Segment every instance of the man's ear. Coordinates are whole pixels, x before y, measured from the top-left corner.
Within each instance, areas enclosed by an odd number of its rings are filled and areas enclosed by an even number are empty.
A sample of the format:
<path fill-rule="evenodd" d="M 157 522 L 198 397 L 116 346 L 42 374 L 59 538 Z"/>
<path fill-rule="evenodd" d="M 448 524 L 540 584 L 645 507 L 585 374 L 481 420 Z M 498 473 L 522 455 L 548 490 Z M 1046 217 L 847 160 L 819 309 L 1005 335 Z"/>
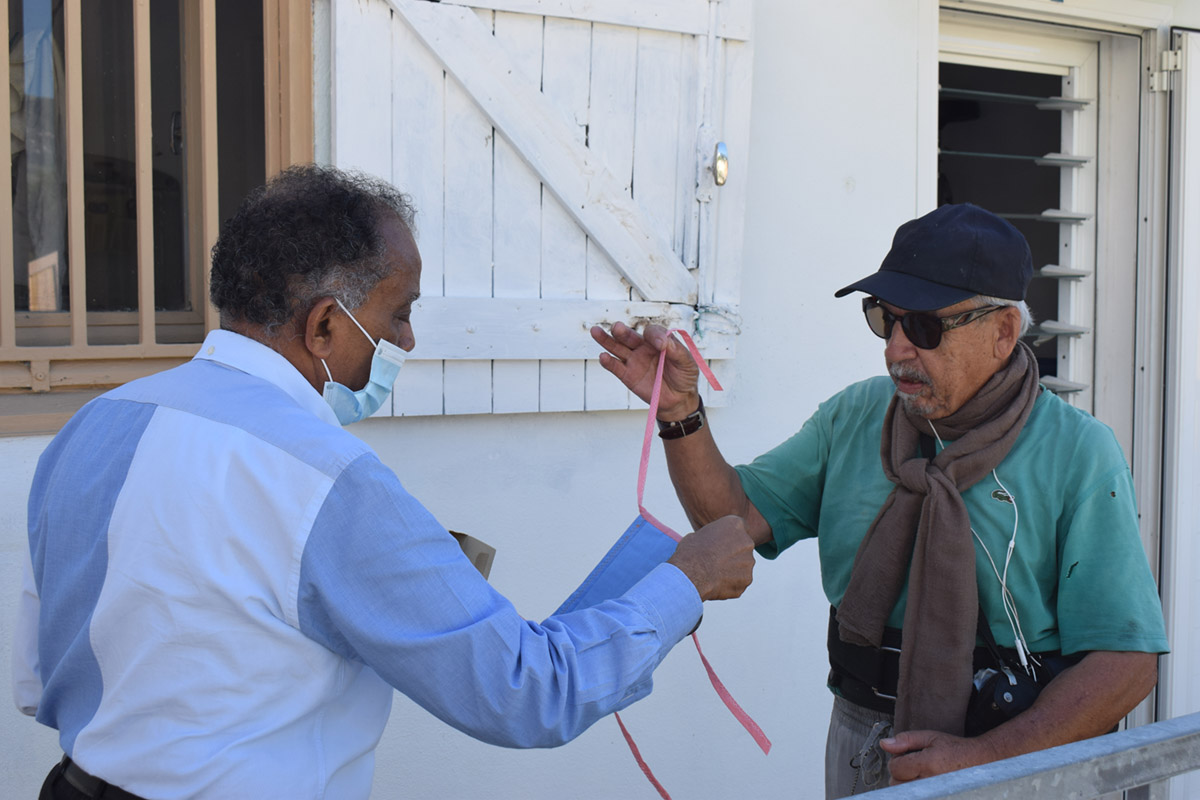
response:
<path fill-rule="evenodd" d="M 1020 337 L 1021 312 L 1017 307 L 1007 306 L 993 313 L 997 318 L 996 335 L 994 346 L 994 356 L 1003 362 L 1007 362 Z"/>
<path fill-rule="evenodd" d="M 306 316 L 304 334 L 306 347 L 315 358 L 328 358 L 332 351 L 332 328 L 331 321 L 337 306 L 336 300 L 331 297 L 325 297 L 316 301 Z"/>

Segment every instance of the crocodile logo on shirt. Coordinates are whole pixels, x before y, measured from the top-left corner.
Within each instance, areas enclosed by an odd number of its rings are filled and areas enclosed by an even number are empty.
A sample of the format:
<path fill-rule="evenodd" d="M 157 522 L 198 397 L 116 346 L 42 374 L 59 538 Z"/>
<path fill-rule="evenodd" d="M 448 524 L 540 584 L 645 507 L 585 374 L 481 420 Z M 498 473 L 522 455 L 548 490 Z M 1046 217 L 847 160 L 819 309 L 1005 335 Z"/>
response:
<path fill-rule="evenodd" d="M 1013 499 L 1004 489 L 996 489 L 991 493 L 991 497 L 996 500 L 1002 502 L 1006 502 L 1013 505 Z"/>

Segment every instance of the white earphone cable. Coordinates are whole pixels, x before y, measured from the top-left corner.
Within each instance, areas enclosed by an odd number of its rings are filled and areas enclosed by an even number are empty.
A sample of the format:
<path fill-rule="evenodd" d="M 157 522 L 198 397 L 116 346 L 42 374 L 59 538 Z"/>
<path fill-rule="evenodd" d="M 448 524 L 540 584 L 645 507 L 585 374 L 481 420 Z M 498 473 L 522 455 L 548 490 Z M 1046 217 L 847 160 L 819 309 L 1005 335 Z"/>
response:
<path fill-rule="evenodd" d="M 1007 576 L 1012 557 L 1015 549 L 1017 532 L 1019 524 L 1019 512 L 1015 496 L 1002 484 L 993 468 L 992 475 L 994 480 L 1010 501 L 1014 510 L 1014 523 L 1012 533 L 1007 548 L 1002 572 L 997 566 L 986 544 L 972 526 L 971 532 L 982 548 L 1000 585 L 1002 606 L 1014 636 L 1014 647 L 1021 665 L 1027 672 L 1036 677 L 1035 670 L 1028 657 L 1029 649 L 1022 630 L 1015 600 L 1007 585 Z M 944 450 L 945 446 L 931 419 L 927 421 L 940 447 Z"/>

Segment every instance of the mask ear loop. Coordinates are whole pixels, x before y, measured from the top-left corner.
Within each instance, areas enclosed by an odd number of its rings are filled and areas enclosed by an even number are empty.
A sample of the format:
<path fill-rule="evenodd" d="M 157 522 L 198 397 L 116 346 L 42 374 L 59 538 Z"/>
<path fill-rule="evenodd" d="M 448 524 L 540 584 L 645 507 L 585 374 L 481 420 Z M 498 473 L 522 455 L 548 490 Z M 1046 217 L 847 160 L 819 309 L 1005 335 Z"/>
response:
<path fill-rule="evenodd" d="M 373 347 L 378 347 L 378 342 L 371 337 L 370 335 L 354 316 L 346 307 L 339 298 L 335 297 L 335 301 L 366 337 Z"/>
<path fill-rule="evenodd" d="M 354 323 L 374 347 L 378 347 L 378 343 L 374 340 L 342 302 L 340 298 L 334 297 L 335 301 L 343 311 Z M 325 360 L 321 358 L 321 362 L 327 374 L 329 383 L 335 382 Z"/>

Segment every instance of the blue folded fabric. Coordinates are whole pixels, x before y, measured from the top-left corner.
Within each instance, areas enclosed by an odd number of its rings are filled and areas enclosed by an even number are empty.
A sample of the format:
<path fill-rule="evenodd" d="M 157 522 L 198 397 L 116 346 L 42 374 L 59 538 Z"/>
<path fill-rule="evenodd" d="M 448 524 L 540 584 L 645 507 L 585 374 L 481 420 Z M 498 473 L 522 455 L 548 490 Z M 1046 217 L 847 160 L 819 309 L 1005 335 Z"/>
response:
<path fill-rule="evenodd" d="M 595 605 L 605 600 L 620 597 L 655 567 L 670 557 L 677 547 L 677 541 L 640 515 L 638 516 L 581 584 L 554 613 L 559 614 Z"/>

